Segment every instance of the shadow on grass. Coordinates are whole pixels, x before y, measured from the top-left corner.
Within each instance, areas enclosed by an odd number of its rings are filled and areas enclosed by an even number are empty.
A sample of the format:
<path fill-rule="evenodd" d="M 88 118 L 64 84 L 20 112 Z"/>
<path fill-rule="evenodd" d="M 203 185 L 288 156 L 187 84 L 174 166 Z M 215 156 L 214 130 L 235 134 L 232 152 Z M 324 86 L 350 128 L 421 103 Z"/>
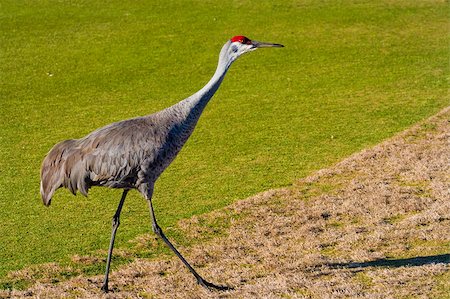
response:
<path fill-rule="evenodd" d="M 350 269 L 355 268 L 378 267 L 386 267 L 395 268 L 399 267 L 408 266 L 407 267 L 420 266 L 439 263 L 450 264 L 450 254 L 440 254 L 442 255 L 424 256 L 416 257 L 412 258 L 398 259 L 382 259 L 366 262 L 356 263 L 358 262 L 340 263 L 335 263 L 325 264 L 329 267 L 334 269 L 343 268 L 348 268 Z"/>

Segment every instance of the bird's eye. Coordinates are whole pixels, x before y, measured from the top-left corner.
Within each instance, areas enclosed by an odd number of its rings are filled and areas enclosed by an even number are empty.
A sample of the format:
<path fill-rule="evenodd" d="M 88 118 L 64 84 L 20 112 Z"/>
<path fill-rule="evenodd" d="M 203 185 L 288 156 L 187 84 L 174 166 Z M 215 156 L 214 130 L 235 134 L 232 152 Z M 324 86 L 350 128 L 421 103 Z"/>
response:
<path fill-rule="evenodd" d="M 238 47 L 235 45 L 232 46 L 232 50 L 235 54 L 238 50 Z"/>
<path fill-rule="evenodd" d="M 250 43 L 251 45 L 251 42 L 248 38 L 244 37 L 244 38 L 240 40 L 240 43 L 249 45 Z"/>

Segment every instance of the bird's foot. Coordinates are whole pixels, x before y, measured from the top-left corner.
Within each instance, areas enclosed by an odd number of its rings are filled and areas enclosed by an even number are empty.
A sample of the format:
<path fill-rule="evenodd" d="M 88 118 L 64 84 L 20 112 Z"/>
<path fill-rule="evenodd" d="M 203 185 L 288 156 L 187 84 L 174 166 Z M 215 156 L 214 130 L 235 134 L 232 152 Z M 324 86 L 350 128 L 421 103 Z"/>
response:
<path fill-rule="evenodd" d="M 199 278 L 197 282 L 203 287 L 208 290 L 210 291 L 215 290 L 222 291 L 233 290 L 233 288 L 232 287 L 226 286 L 216 285 L 205 280 L 201 278 Z"/>
<path fill-rule="evenodd" d="M 108 293 L 109 289 L 108 288 L 108 283 L 104 283 L 101 288 L 101 291 L 105 293 Z"/>

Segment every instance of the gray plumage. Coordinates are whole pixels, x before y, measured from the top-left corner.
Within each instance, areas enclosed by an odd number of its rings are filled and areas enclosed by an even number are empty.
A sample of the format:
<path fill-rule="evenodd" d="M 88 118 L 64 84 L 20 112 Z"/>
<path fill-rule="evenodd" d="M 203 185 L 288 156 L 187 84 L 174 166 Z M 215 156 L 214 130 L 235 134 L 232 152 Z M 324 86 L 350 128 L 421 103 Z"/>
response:
<path fill-rule="evenodd" d="M 128 191 L 135 188 L 148 200 L 152 222 L 153 229 L 156 233 L 184 263 L 196 278 L 198 283 L 207 288 L 226 289 L 227 287 L 217 286 L 204 280 L 188 263 L 168 240 L 156 222 L 151 200 L 154 184 L 161 174 L 175 158 L 193 131 L 202 112 L 209 101 L 219 87 L 227 71 L 233 61 L 243 54 L 264 47 L 282 47 L 282 45 L 252 41 L 242 36 L 235 36 L 224 45 L 220 53 L 218 66 L 214 75 L 211 79 L 201 90 L 184 100 L 168 108 L 150 115 L 130 119 L 110 124 L 95 131 L 80 139 L 66 140 L 55 145 L 46 156 L 41 166 L 41 181 L 40 190 L 44 205 L 49 206 L 55 191 L 61 187 L 67 188 L 74 194 L 79 192 L 86 196 L 90 188 L 94 186 L 102 186 L 124 190 L 121 200 L 113 219 L 113 228 L 107 262 L 105 278 L 102 288 L 107 293 L 109 269 L 116 231 L 119 225 L 119 219 L 122 206 Z"/>
<path fill-rule="evenodd" d="M 61 186 L 67 188 L 74 194 L 79 191 L 86 196 L 91 186 L 104 186 L 113 188 L 132 189 L 138 189 L 144 183 L 153 183 L 176 156 L 192 132 L 197 120 L 196 113 L 184 114 L 177 105 L 165 110 L 146 116 L 131 119 L 114 123 L 99 129 L 80 139 L 63 141 L 55 146 L 48 154 L 42 165 L 42 187 L 41 191 L 43 199 L 45 205 L 49 205 L 54 191 Z"/>

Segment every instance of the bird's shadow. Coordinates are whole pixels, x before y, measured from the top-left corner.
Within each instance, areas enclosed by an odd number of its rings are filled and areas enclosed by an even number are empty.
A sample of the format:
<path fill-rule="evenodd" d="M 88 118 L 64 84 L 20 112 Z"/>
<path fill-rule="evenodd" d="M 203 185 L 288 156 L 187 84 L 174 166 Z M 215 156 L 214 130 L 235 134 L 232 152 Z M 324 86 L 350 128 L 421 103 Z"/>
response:
<path fill-rule="evenodd" d="M 450 264 L 450 254 L 443 254 L 439 255 L 427 256 L 422 256 L 410 258 L 400 259 L 379 259 L 371 261 L 365 262 L 358 262 L 336 263 L 330 263 L 324 264 L 328 267 L 332 269 L 353 269 L 357 268 L 378 267 L 396 268 L 401 267 L 409 267 L 422 266 L 430 264 L 442 263 L 446 264 Z"/>

